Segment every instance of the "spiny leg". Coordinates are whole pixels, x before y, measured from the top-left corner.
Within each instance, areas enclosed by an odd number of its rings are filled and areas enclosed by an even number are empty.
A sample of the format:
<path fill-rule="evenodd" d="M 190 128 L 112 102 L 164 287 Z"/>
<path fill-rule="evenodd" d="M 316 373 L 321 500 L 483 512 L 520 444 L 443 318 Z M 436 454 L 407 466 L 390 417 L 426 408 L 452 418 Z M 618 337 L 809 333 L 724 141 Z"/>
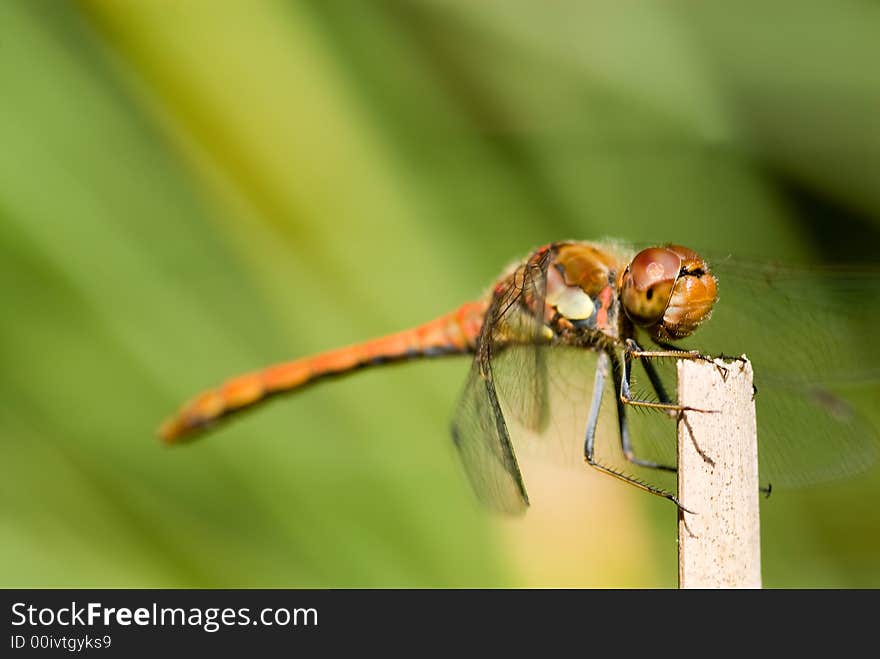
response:
<path fill-rule="evenodd" d="M 633 464 L 643 467 L 672 472 L 678 471 L 675 467 L 643 459 L 636 456 L 631 443 L 626 415 L 626 405 L 623 401 L 621 394 L 621 380 L 622 382 L 620 363 L 616 356 L 611 358 L 613 374 L 612 375 L 616 394 L 619 430 L 623 454 L 626 459 Z M 671 404 L 656 372 L 652 369 L 649 376 L 661 401 L 666 404 Z M 645 362 L 646 367 L 649 362 Z"/>
<path fill-rule="evenodd" d="M 665 498 L 673 502 L 681 511 L 692 512 L 683 507 L 675 495 L 660 489 L 601 464 L 594 458 L 595 437 L 604 390 L 604 386 L 610 360 L 609 354 L 600 351 L 597 366 L 590 412 L 585 435 L 585 458 L 588 464 L 600 471 L 626 482 L 654 495 Z"/>
<path fill-rule="evenodd" d="M 684 350 L 663 341 L 655 340 L 656 344 L 664 350 L 660 351 L 644 351 L 633 339 L 627 339 L 625 346 L 625 366 L 621 390 L 617 392 L 619 400 L 625 405 L 629 404 L 657 409 L 664 409 L 669 413 L 673 413 L 682 418 L 682 412 L 689 411 L 708 413 L 718 413 L 712 410 L 701 410 L 673 404 L 665 390 L 657 372 L 650 360 L 652 358 L 672 358 L 708 361 L 714 363 L 725 379 L 729 369 L 715 363 L 715 359 L 693 350 Z M 631 373 L 631 361 L 633 357 L 642 359 L 642 364 L 662 405 L 647 401 L 638 401 L 630 396 L 629 382 Z M 735 357 L 722 354 L 717 357 L 727 361 L 739 361 L 742 365 L 748 361 L 743 357 Z M 758 490 L 768 498 L 772 490 L 772 483 L 761 487 Z M 701 450 L 695 443 L 697 450 L 708 462 L 713 462 Z M 757 387 L 753 385 L 752 401 L 757 393 Z M 629 459 L 626 448 L 624 443 L 624 454 Z M 644 466 L 651 466 L 638 461 L 633 461 Z M 625 436 L 621 429 L 622 444 Z M 661 465 L 660 469 L 670 469 Z"/>
<path fill-rule="evenodd" d="M 674 352 L 682 352 L 697 355 L 702 359 L 708 361 L 713 361 L 716 359 L 721 359 L 727 361 L 737 361 L 744 363 L 748 360 L 742 356 L 734 356 L 723 353 L 714 356 L 702 354 L 695 350 L 688 350 L 667 342 L 657 339 L 651 339 L 654 343 L 665 351 Z"/>
<path fill-rule="evenodd" d="M 652 358 L 699 359 L 706 359 L 696 351 L 644 351 L 633 339 L 627 339 L 624 350 L 624 365 L 622 374 L 619 379 L 620 385 L 618 392 L 618 398 L 623 405 L 630 405 L 673 412 L 677 414 L 687 411 L 710 413 L 715 411 L 698 409 L 669 402 L 669 398 L 662 402 L 633 398 L 630 385 L 632 364 L 633 358 L 643 359 Z"/>
<path fill-rule="evenodd" d="M 652 339 L 655 344 L 661 348 L 663 353 L 684 353 L 691 356 L 682 355 L 682 358 L 691 359 L 697 359 L 713 363 L 725 382 L 729 369 L 719 363 L 715 360 L 730 361 L 736 361 L 740 362 L 742 368 L 748 360 L 742 356 L 731 356 L 723 353 L 713 356 L 703 354 L 695 350 L 688 350 L 658 339 Z M 657 354 L 657 350 L 653 355 L 649 352 L 643 351 L 643 356 L 666 356 Z"/>
<path fill-rule="evenodd" d="M 641 363 L 658 398 L 661 403 L 671 404 L 673 401 L 667 392 L 661 379 L 656 369 L 650 360 L 644 358 Z M 678 416 L 679 412 L 672 410 L 666 410 L 666 414 L 673 418 Z"/>
<path fill-rule="evenodd" d="M 663 350 L 644 350 L 634 339 L 630 338 L 625 341 L 625 349 L 630 352 L 631 356 L 637 358 L 676 358 L 693 360 L 712 361 L 712 358 L 697 351 L 684 349 L 671 344 L 656 340 L 655 343 Z"/>
<path fill-rule="evenodd" d="M 657 371 L 652 362 L 648 360 L 641 361 L 644 369 L 660 402 L 665 403 L 672 403 L 672 400 L 666 391 Z"/>

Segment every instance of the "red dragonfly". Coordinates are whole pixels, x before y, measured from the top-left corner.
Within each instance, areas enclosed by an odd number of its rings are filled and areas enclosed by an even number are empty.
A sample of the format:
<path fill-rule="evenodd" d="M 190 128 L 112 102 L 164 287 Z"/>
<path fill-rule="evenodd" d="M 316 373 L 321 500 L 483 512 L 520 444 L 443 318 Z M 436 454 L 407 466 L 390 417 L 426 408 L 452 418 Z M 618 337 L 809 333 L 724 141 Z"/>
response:
<path fill-rule="evenodd" d="M 877 434 L 860 410 L 880 379 L 877 351 L 865 352 L 858 341 L 875 327 L 880 280 L 875 269 L 799 269 L 721 259 L 712 266 L 693 250 L 673 244 L 635 251 L 617 244 L 568 241 L 543 246 L 507 269 L 483 297 L 413 329 L 241 375 L 197 396 L 163 424 L 158 433 L 167 444 L 190 439 L 219 422 L 275 396 L 300 389 L 327 376 L 349 373 L 359 368 L 424 357 L 471 354 L 474 360 L 451 430 L 467 474 L 479 498 L 493 510 L 521 513 L 529 501 L 511 435 L 512 428 L 540 435 L 552 426 L 553 441 L 576 447 L 589 466 L 679 504 L 672 492 L 632 473 L 674 473 L 672 453 L 655 448 L 665 440 L 638 443 L 628 409 L 674 417 L 685 409 L 670 398 L 670 374 L 661 365 L 677 359 L 709 359 L 713 325 L 723 329 L 714 336 L 716 346 L 731 340 L 753 360 L 758 384 L 759 460 L 764 481 L 777 485 L 808 483 L 852 474 L 870 467 L 878 452 Z M 606 385 L 613 387 L 619 448 L 616 458 L 599 458 L 596 437 Z M 550 423 L 557 411 L 553 403 L 587 412 L 572 428 Z M 701 328 L 701 350 L 688 350 L 675 344 Z M 642 390 L 635 389 L 635 363 L 647 379 Z M 575 365 L 591 355 L 590 372 Z M 667 449 L 675 443 L 666 436 Z"/>

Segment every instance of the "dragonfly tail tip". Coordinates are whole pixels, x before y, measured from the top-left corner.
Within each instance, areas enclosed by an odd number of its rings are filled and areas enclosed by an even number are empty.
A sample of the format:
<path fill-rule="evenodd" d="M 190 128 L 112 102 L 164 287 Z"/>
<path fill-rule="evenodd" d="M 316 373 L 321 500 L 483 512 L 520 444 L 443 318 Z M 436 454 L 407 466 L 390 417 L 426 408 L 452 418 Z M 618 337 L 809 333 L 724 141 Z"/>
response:
<path fill-rule="evenodd" d="M 173 418 L 165 421 L 157 430 L 156 435 L 163 444 L 170 446 L 179 443 L 180 438 L 185 434 L 186 430 L 178 418 Z"/>

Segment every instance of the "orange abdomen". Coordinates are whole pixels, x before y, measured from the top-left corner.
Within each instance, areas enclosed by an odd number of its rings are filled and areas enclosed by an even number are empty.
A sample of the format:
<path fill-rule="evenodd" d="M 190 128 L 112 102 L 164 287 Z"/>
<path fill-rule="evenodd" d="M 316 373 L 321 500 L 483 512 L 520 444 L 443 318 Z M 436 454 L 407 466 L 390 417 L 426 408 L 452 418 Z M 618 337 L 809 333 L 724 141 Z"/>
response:
<path fill-rule="evenodd" d="M 200 431 L 236 412 L 249 408 L 277 394 L 294 391 L 325 376 L 342 374 L 364 367 L 414 358 L 467 353 L 473 351 L 487 307 L 487 302 L 473 302 L 464 305 L 455 311 L 417 327 L 376 339 L 289 362 L 271 366 L 260 371 L 234 377 L 219 387 L 202 393 L 184 406 L 176 415 L 165 422 L 158 431 L 161 439 L 169 444 L 193 437 Z"/>

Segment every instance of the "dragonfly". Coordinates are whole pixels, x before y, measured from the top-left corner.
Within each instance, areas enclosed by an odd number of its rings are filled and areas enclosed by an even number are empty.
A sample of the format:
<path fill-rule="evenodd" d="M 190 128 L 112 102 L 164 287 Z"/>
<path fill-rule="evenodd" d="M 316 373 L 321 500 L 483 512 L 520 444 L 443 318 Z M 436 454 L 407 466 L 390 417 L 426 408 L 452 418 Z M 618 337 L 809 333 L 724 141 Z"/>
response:
<path fill-rule="evenodd" d="M 517 451 L 520 435 L 532 443 L 562 446 L 561 454 L 576 455 L 587 466 L 679 505 L 673 486 L 664 483 L 675 473 L 674 430 L 657 419 L 677 419 L 685 412 L 712 412 L 680 406 L 669 393 L 675 390 L 673 363 L 680 359 L 714 360 L 720 354 L 746 354 L 755 368 L 760 470 L 767 487 L 806 485 L 857 474 L 873 466 L 878 454 L 878 431 L 867 413 L 877 403 L 880 362 L 870 337 L 878 319 L 880 276 L 874 267 L 798 267 L 720 257 L 709 262 L 695 251 L 675 243 L 638 249 L 616 242 L 561 241 L 542 246 L 505 269 L 483 296 L 429 322 L 404 331 L 240 375 L 198 395 L 162 424 L 158 435 L 168 444 L 182 443 L 266 401 L 326 379 L 373 366 L 438 356 L 471 355 L 472 363 L 452 424 L 452 437 L 476 496 L 492 510 L 521 514 L 530 503 Z M 599 423 L 616 425 L 614 446 L 599 449 Z M 698 349 L 682 344 L 699 336 Z"/>

